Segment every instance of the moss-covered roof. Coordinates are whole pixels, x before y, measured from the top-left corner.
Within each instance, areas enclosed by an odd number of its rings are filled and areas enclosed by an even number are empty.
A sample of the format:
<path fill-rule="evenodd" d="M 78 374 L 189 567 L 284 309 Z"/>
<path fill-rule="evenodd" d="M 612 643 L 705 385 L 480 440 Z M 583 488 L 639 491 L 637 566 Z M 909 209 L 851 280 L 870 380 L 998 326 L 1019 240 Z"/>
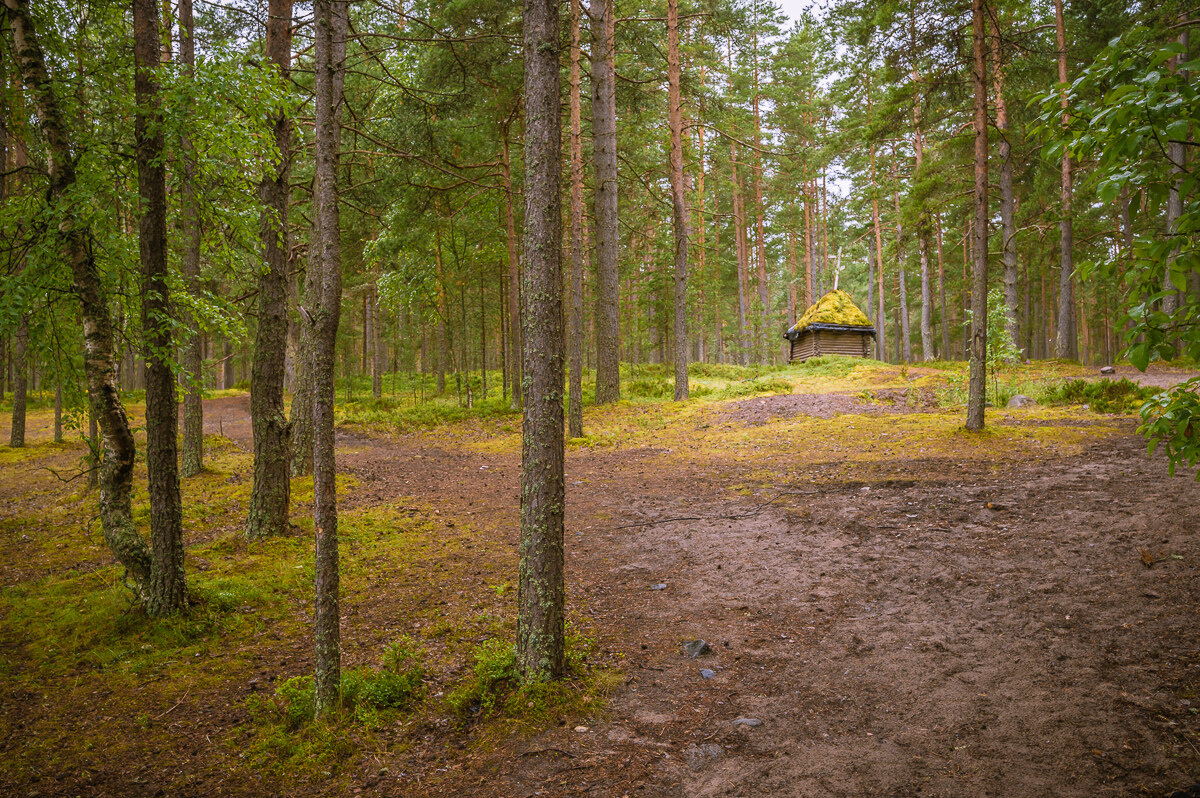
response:
<path fill-rule="evenodd" d="M 797 322 L 788 332 L 788 336 L 796 336 L 812 324 L 827 324 L 871 329 L 871 322 L 863 312 L 855 304 L 851 296 L 843 290 L 835 290 L 828 293 L 807 309 Z"/>

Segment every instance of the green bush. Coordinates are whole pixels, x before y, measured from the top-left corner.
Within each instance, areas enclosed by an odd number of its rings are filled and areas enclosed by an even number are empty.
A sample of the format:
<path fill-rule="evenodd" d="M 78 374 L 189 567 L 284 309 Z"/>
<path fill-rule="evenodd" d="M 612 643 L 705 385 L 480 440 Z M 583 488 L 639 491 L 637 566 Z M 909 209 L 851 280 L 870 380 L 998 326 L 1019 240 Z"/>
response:
<path fill-rule="evenodd" d="M 791 393 L 793 389 L 792 382 L 779 377 L 768 377 L 741 382 L 731 383 L 724 388 L 714 392 L 714 396 L 720 398 L 734 398 L 752 395 L 771 393 Z"/>
<path fill-rule="evenodd" d="M 1041 401 L 1047 404 L 1088 404 L 1091 410 L 1100 413 L 1112 413 L 1129 414 L 1139 410 L 1142 404 L 1159 393 L 1157 388 L 1144 388 L 1128 379 L 1091 381 L 1077 379 L 1047 387 L 1042 394 Z"/>
<path fill-rule="evenodd" d="M 495 638 L 486 641 L 476 649 L 473 658 L 473 668 L 470 676 L 450 692 L 446 700 L 453 711 L 463 717 L 481 714 L 489 714 L 503 704 L 503 700 L 512 690 L 516 683 L 516 647 L 513 641 Z"/>
<path fill-rule="evenodd" d="M 384 656 L 383 666 L 379 669 L 365 667 L 349 669 L 342 672 L 340 689 L 342 710 L 353 713 L 358 720 L 363 721 L 380 709 L 408 709 L 422 697 L 424 672 L 417 647 L 408 638 L 402 638 L 390 645 Z M 257 708 L 264 711 L 268 721 L 283 725 L 288 731 L 294 731 L 314 720 L 315 698 L 312 676 L 298 676 L 286 680 L 277 687 L 275 697 L 257 701 Z"/>

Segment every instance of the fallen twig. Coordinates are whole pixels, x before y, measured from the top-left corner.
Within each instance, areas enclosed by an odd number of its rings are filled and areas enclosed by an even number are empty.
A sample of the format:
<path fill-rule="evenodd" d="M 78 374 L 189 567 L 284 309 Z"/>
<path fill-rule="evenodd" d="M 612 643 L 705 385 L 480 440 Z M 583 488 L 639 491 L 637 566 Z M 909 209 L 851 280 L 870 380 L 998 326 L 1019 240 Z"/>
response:
<path fill-rule="evenodd" d="M 181 698 L 172 706 L 168 709 L 153 718 L 152 720 L 157 720 L 168 714 L 182 704 L 182 703 L 188 696 L 190 692 L 190 687 Z"/>
<path fill-rule="evenodd" d="M 533 749 L 522 753 L 521 756 L 529 756 L 552 752 L 561 754 L 569 758 L 575 758 L 575 754 L 557 747 L 545 747 L 547 748 Z"/>

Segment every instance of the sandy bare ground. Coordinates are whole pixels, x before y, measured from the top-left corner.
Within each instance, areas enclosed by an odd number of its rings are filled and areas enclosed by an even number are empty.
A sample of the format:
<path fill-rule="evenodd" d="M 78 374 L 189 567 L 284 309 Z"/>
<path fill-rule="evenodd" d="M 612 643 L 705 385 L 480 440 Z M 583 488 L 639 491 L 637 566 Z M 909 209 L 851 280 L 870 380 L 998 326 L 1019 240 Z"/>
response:
<path fill-rule="evenodd" d="M 469 754 L 449 759 L 438 746 L 373 754 L 372 776 L 353 786 L 353 794 L 401 796 L 1083 796 L 1166 795 L 1200 781 L 1200 485 L 1188 477 L 1169 479 L 1162 459 L 1149 460 L 1130 420 L 1123 434 L 1101 440 L 1075 456 L 1004 464 L 923 457 L 843 470 L 837 480 L 788 484 L 755 478 L 750 464 L 686 459 L 656 444 L 570 452 L 567 464 L 569 602 L 596 627 L 603 647 L 623 654 L 625 681 L 605 713 L 578 731 L 571 724 L 474 748 L 471 730 L 459 740 Z M 415 498 L 515 545 L 519 453 L 487 454 L 421 433 L 390 439 L 343 434 L 339 464 L 361 481 L 354 504 L 393 504 Z M 776 420 L 802 414 L 824 419 L 843 412 L 892 413 L 846 396 L 759 397 L 714 411 L 714 420 L 771 435 Z M 207 402 L 206 429 L 249 446 L 248 401 L 237 397 Z M 89 786 L 65 783 L 62 794 L 142 795 L 145 788 L 111 776 Z M 216 771 L 192 795 L 257 794 L 255 784 L 230 784 Z M 680 651 L 683 640 L 705 639 L 713 651 L 692 660 Z M 833 463 L 811 463 L 797 450 L 794 464 L 818 475 Z M 338 795 L 332 784 L 313 783 L 301 793 Z"/>
<path fill-rule="evenodd" d="M 609 718 L 580 732 L 563 727 L 526 742 L 515 741 L 429 792 L 444 795 L 1004 795 L 1163 795 L 1199 780 L 1200 635 L 1194 615 L 1200 599 L 1200 486 L 1188 478 L 1167 479 L 1163 462 L 1145 459 L 1143 440 L 1130 433 L 1092 446 L 1081 456 L 996 468 L 953 462 L 912 462 L 913 480 L 871 479 L 813 486 L 763 485 L 750 496 L 731 500 L 726 486 L 745 478 L 738 472 L 684 464 L 656 447 L 571 455 L 568 550 L 572 604 L 599 624 L 604 640 L 627 656 L 627 686 L 616 695 Z M 344 457 L 345 466 L 370 486 L 370 502 L 404 494 L 422 496 L 515 540 L 517 460 L 427 446 L 418 435 L 402 443 L 373 442 Z M 692 660 L 681 653 L 680 642 L 706 639 L 714 653 Z M 797 396 L 768 398 L 782 416 L 795 410 Z M 761 424 L 761 399 L 746 402 L 746 424 Z M 808 396 L 800 401 L 818 418 L 827 410 Z"/>

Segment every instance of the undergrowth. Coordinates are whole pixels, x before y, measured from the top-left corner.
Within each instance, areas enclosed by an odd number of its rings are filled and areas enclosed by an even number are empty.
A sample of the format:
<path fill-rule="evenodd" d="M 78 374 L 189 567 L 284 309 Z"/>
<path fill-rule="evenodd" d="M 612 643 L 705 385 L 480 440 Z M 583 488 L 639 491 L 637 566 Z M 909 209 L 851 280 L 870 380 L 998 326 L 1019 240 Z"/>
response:
<path fill-rule="evenodd" d="M 499 717 L 529 725 L 545 725 L 563 717 L 579 717 L 598 710 L 601 699 L 611 691 L 620 677 L 615 671 L 599 667 L 591 660 L 597 653 L 596 643 L 568 624 L 565 641 L 566 677 L 555 681 L 519 684 L 515 642 L 506 638 L 492 638 L 479 645 L 473 652 L 473 668 L 446 697 L 446 704 L 464 722 Z"/>
<path fill-rule="evenodd" d="M 316 718 L 313 676 L 295 676 L 282 682 L 271 697 L 252 696 L 245 702 L 251 717 L 252 733 L 243 755 L 255 769 L 282 776 L 298 777 L 322 771 L 332 774 L 359 750 L 362 734 L 396 721 L 400 715 L 414 708 L 424 696 L 422 653 L 420 647 L 408 637 L 402 637 L 386 647 L 380 668 L 360 667 L 341 672 L 340 705 L 329 717 Z"/>
<path fill-rule="evenodd" d="M 1043 392 L 1041 401 L 1047 404 L 1087 404 L 1089 409 L 1099 413 L 1129 414 L 1138 411 L 1147 400 L 1161 392 L 1158 388 L 1142 387 L 1128 379 L 1091 381 L 1077 379 L 1050 386 Z"/>

